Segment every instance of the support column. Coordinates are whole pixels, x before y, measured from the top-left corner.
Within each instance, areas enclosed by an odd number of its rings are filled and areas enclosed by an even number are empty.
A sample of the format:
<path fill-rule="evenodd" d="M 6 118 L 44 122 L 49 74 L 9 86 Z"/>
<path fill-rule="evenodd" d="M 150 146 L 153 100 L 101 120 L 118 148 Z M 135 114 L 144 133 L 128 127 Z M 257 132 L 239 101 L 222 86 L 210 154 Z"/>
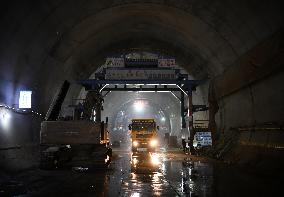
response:
<path fill-rule="evenodd" d="M 182 125 L 182 129 L 185 128 L 186 128 L 186 124 L 184 114 L 185 109 L 184 104 L 184 94 L 185 93 L 181 92 L 181 109 L 180 114 L 181 112 L 181 116 L 182 120 L 181 118 Z"/>
<path fill-rule="evenodd" d="M 190 153 L 193 154 L 195 153 L 193 145 L 194 135 L 195 134 L 193 128 L 193 112 L 192 95 L 192 91 L 193 90 L 189 89 L 188 94 L 188 121 L 189 119 L 188 123 L 188 127 L 190 135 Z"/>
<path fill-rule="evenodd" d="M 186 139 L 188 136 L 188 134 L 186 124 L 184 113 L 185 109 L 184 102 L 184 94 L 185 93 L 181 92 L 181 110 L 180 108 L 181 112 L 180 110 L 181 120 L 181 135 L 182 139 Z"/>

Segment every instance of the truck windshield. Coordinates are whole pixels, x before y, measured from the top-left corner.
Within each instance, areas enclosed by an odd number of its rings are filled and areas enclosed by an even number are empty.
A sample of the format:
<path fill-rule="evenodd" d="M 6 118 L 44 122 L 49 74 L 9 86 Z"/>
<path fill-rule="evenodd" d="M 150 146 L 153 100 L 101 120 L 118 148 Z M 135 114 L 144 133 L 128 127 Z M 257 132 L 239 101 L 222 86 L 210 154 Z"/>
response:
<path fill-rule="evenodd" d="M 141 123 L 133 123 L 132 126 L 132 130 L 139 131 L 147 131 L 151 132 L 153 129 L 154 131 L 155 125 L 154 123 L 146 123 L 148 124 L 144 123 L 143 124 Z"/>
<path fill-rule="evenodd" d="M 137 133 L 136 138 L 144 138 L 142 139 L 150 138 L 154 135 L 152 134 L 138 134 Z"/>

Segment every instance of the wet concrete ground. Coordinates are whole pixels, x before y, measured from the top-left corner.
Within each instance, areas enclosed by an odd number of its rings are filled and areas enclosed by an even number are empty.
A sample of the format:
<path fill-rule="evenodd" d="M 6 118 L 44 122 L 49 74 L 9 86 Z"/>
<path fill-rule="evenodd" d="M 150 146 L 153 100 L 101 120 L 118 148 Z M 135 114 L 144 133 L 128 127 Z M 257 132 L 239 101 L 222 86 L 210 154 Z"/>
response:
<path fill-rule="evenodd" d="M 123 150 L 114 150 L 114 160 L 109 169 L 94 169 L 87 171 L 76 171 L 69 169 L 63 169 L 51 171 L 45 171 L 37 169 L 24 172 L 18 174 L 2 176 L 0 180 L 0 196 L 105 196 L 168 196 L 276 196 L 281 190 L 283 179 L 276 178 L 272 176 L 264 176 L 249 173 L 235 167 L 232 167 L 198 158 L 186 158 L 189 157 L 179 152 L 171 153 L 161 152 L 153 156 L 145 155 L 136 155 L 133 157 L 129 151 Z"/>

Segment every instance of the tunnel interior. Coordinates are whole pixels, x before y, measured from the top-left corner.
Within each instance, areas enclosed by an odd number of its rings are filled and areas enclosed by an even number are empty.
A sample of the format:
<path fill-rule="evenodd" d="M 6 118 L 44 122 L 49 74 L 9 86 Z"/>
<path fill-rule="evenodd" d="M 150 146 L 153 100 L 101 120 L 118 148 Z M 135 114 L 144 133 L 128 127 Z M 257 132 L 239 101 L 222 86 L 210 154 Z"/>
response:
<path fill-rule="evenodd" d="M 81 99 L 85 99 L 87 92 L 77 81 L 91 79 L 105 67 L 107 57 L 123 57 L 131 59 L 145 59 L 174 58 L 178 69 L 189 76 L 188 80 L 201 80 L 202 82 L 192 93 L 192 105 L 206 105 L 209 110 L 193 113 L 193 127 L 200 121 L 208 121 L 207 129 L 211 132 L 213 146 L 204 152 L 205 156 L 231 164 L 236 164 L 261 171 L 271 171 L 272 175 L 282 172 L 284 143 L 284 107 L 283 102 L 284 98 L 283 49 L 284 39 L 283 22 L 283 1 L 219 1 L 203 0 L 198 1 L 144 0 L 118 0 L 106 1 L 92 0 L 76 1 L 58 0 L 38 1 L 29 0 L 24 2 L 8 1 L 0 7 L 0 23 L 2 28 L 0 35 L 0 167 L 8 171 L 19 171 L 32 168 L 38 165 L 41 126 L 56 94 L 65 80 L 69 81 L 71 85 L 61 108 L 60 117 L 73 116 L 73 109 L 70 105 L 78 104 Z M 154 118 L 160 127 L 159 134 L 162 140 L 166 132 L 176 137 L 180 147 L 183 136 L 181 114 L 181 93 L 174 94 L 170 92 L 141 92 L 113 91 L 104 95 L 103 100 L 102 120 L 108 119 L 111 142 L 118 141 L 130 143 L 128 126 L 132 118 Z M 19 97 L 22 90 L 32 91 L 32 105 L 30 109 L 19 109 Z M 185 108 L 189 108 L 189 97 L 184 97 Z"/>
<path fill-rule="evenodd" d="M 161 130 L 158 131 L 158 135 L 160 139 L 163 139 L 165 132 L 169 132 L 171 125 L 169 121 L 165 121 L 170 118 L 159 106 L 155 106 L 155 104 L 151 103 L 146 99 L 142 97 L 139 97 L 136 99 L 128 102 L 124 104 L 117 110 L 118 112 L 108 117 L 113 117 L 113 119 L 111 124 L 109 124 L 111 130 L 110 135 L 110 139 L 111 143 L 115 141 L 119 141 L 123 143 L 128 142 L 129 145 L 131 137 L 128 131 L 129 130 L 128 126 L 131 122 L 132 119 L 147 118 L 154 118 L 159 126 L 161 126 Z"/>
<path fill-rule="evenodd" d="M 111 142 L 115 140 L 122 141 L 115 138 L 117 137 L 121 138 L 129 142 L 129 137 L 128 126 L 133 118 L 154 118 L 161 129 L 158 132 L 162 143 L 165 133 L 168 133 L 172 136 L 177 136 L 179 145 L 181 142 L 181 129 L 182 125 L 181 118 L 181 92 L 172 92 L 166 89 L 159 91 L 114 91 L 104 92 L 102 88 L 102 94 L 105 94 L 104 98 L 102 114 L 102 118 L 104 121 L 108 117 Z M 166 57 L 168 56 L 165 54 L 161 54 L 161 51 L 143 51 L 143 48 L 136 48 L 129 51 L 124 50 L 124 54 L 116 54 L 116 57 L 124 57 L 127 59 L 139 59 L 148 60 Z M 65 99 L 61 116 L 72 116 L 72 111 L 69 106 L 71 102 L 77 104 L 83 100 L 86 96 L 87 92 L 83 87 L 80 91 L 79 96 L 72 100 L 71 95 Z M 204 105 L 208 104 L 205 94 L 206 94 L 204 88 L 197 87 L 193 93 L 193 102 L 198 105 Z M 194 120 L 208 120 L 208 111 L 195 112 Z M 108 67 L 106 62 L 95 71 L 95 72 L 90 75 L 89 79 L 94 79 L 96 74 L 98 74 L 103 69 Z M 181 73 L 188 74 L 181 66 L 175 64 L 175 69 L 179 69 Z M 131 88 L 139 88 L 141 84 L 135 84 L 127 87 Z M 185 108 L 188 108 L 187 97 L 185 99 Z M 155 84 L 150 84 L 148 87 L 154 88 Z M 193 79 L 193 77 L 189 74 L 189 79 Z M 202 83 L 205 84 L 206 80 Z M 124 87 L 122 85 L 118 87 Z"/>

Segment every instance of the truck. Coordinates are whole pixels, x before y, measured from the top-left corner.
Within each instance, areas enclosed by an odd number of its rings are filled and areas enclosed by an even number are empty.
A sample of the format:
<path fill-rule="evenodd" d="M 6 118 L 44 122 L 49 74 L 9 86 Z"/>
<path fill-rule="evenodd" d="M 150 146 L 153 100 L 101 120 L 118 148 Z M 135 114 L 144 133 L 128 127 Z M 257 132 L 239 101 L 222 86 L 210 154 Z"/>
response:
<path fill-rule="evenodd" d="M 132 123 L 128 126 L 131 131 L 132 151 L 133 153 L 146 152 L 155 152 L 158 145 L 157 131 L 159 128 L 156 124 L 155 120 L 153 119 L 132 119 Z"/>
<path fill-rule="evenodd" d="M 91 110 L 98 101 L 96 95 L 86 96 L 86 100 L 83 105 L 83 110 L 81 115 L 76 118 L 60 118 L 59 115 L 61 107 L 70 85 L 69 82 L 65 81 L 60 90 L 56 95 L 47 113 L 45 120 L 41 122 L 40 139 L 40 168 L 45 169 L 52 169 L 62 167 L 84 167 L 84 169 L 94 167 L 108 167 L 111 161 L 112 150 L 109 146 L 109 139 L 107 127 L 107 121 L 94 121 L 91 115 L 93 110 Z"/>

